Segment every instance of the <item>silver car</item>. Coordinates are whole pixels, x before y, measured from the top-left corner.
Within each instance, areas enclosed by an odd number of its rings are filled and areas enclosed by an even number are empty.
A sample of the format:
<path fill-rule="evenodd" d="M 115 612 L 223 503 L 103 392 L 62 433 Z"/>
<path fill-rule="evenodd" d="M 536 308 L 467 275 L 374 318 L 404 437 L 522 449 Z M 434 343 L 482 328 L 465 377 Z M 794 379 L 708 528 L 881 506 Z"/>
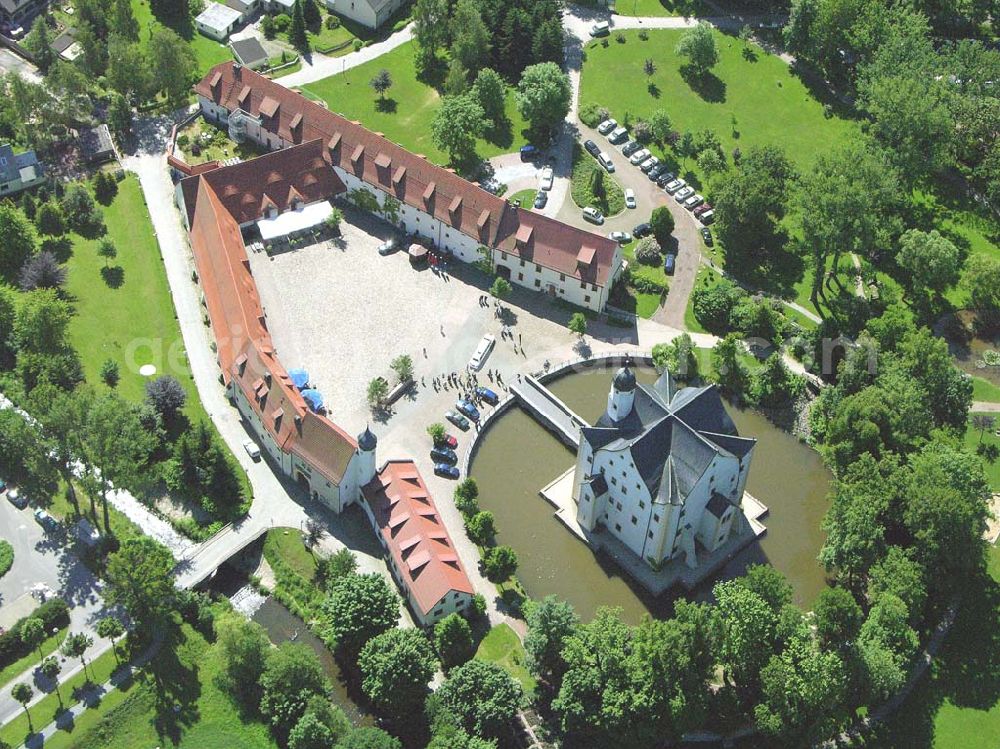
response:
<path fill-rule="evenodd" d="M 693 210 L 704 202 L 703 196 L 697 194 L 692 196 L 685 200 L 683 204 L 686 209 L 694 211 Z"/>
<path fill-rule="evenodd" d="M 643 148 L 633 154 L 629 159 L 630 163 L 634 165 L 638 165 L 647 159 L 652 155 L 648 150 Z"/>
<path fill-rule="evenodd" d="M 677 192 L 674 196 L 675 202 L 682 203 L 688 198 L 694 194 L 694 189 L 689 186 L 687 186 Z"/>
<path fill-rule="evenodd" d="M 673 194 L 682 188 L 686 186 L 685 180 L 680 179 L 675 179 L 664 186 L 663 190 L 669 194 Z"/>

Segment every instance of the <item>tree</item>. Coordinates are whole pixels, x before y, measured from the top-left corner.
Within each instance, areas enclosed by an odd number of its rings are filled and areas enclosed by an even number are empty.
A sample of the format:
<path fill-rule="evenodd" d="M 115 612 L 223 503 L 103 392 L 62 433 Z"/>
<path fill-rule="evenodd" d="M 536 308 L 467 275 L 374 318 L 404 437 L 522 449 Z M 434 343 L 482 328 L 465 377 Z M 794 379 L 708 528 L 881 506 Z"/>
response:
<path fill-rule="evenodd" d="M 131 133 L 132 129 L 133 117 L 132 109 L 127 100 L 121 93 L 114 93 L 111 97 L 111 101 L 108 114 L 108 123 L 115 134 L 120 138 Z"/>
<path fill-rule="evenodd" d="M 34 228 L 22 211 L 7 201 L 0 204 L 0 278 L 14 282 L 29 258 L 36 252 L 37 240 Z"/>
<path fill-rule="evenodd" d="M 368 404 L 374 408 L 382 405 L 387 397 L 389 390 L 388 382 L 382 377 L 375 377 L 368 383 L 366 395 Z"/>
<path fill-rule="evenodd" d="M 417 42 L 417 71 L 426 70 L 429 64 L 435 59 L 438 49 L 446 44 L 449 32 L 448 17 L 449 8 L 447 0 L 416 0 L 413 8 L 412 15 L 414 22 L 414 36 Z"/>
<path fill-rule="evenodd" d="M 302 0 L 303 8 L 303 16 L 306 26 L 314 29 L 318 29 L 322 21 L 321 13 L 314 0 Z"/>
<path fill-rule="evenodd" d="M 59 289 L 65 284 L 67 273 L 66 269 L 60 264 L 53 253 L 46 251 L 42 251 L 27 260 L 21 271 L 19 279 L 19 286 L 24 291 L 31 291 L 37 289 Z"/>
<path fill-rule="evenodd" d="M 24 39 L 24 47 L 33 55 L 35 63 L 44 76 L 57 58 L 51 47 L 52 40 L 47 21 L 47 13 L 43 12 L 36 17 L 29 33 Z"/>
<path fill-rule="evenodd" d="M 512 287 L 509 281 L 501 276 L 496 276 L 490 288 L 490 293 L 497 301 L 499 303 L 511 293 Z"/>
<path fill-rule="evenodd" d="M 106 267 L 108 267 L 109 263 L 117 257 L 117 250 L 113 242 L 109 238 L 104 238 L 98 243 L 97 250 L 97 254 L 106 261 Z"/>
<path fill-rule="evenodd" d="M 59 686 L 58 677 L 62 669 L 61 663 L 57 657 L 53 656 L 48 656 L 42 660 L 39 666 L 39 670 L 42 675 L 53 684 L 53 687 L 61 708 L 63 707 L 63 703 Z"/>
<path fill-rule="evenodd" d="M 68 226 L 76 232 L 86 235 L 98 234 L 103 226 L 103 216 L 89 189 L 83 183 L 71 183 L 66 189 L 60 202 Z"/>
<path fill-rule="evenodd" d="M 472 94 L 483 110 L 485 118 L 491 122 L 494 128 L 506 120 L 505 107 L 506 85 L 500 75 L 495 71 L 489 68 L 482 68 L 478 73 L 472 88 Z"/>
<path fill-rule="evenodd" d="M 171 421 L 184 406 L 186 402 L 186 393 L 178 380 L 170 375 L 163 375 L 147 382 L 145 386 L 146 400 L 167 422 Z"/>
<path fill-rule="evenodd" d="M 130 101 L 142 102 L 154 95 L 153 82 L 153 71 L 148 68 L 143 45 L 114 34 L 108 41 L 107 50 L 108 55 L 106 75 L 110 87 L 116 95 L 122 97 L 124 101 L 118 102 L 113 98 L 109 112 L 109 126 L 119 135 L 127 134 L 131 128 L 131 114 Z"/>
<path fill-rule="evenodd" d="M 46 634 L 43 621 L 37 617 L 29 617 L 22 622 L 20 634 L 21 641 L 28 647 L 37 651 L 40 658 L 42 656 L 41 646 L 46 637 Z"/>
<path fill-rule="evenodd" d="M 580 312 L 574 312 L 571 316 L 567 326 L 569 330 L 582 338 L 586 334 L 588 323 L 586 316 Z"/>
<path fill-rule="evenodd" d="M 379 96 L 381 101 L 384 101 L 386 91 L 393 85 L 393 81 L 391 75 L 387 69 L 383 68 L 368 82 L 370 86 Z M 312 4 L 312 0 L 308 1 Z"/>
<path fill-rule="evenodd" d="M 454 7 L 451 23 L 451 35 L 452 41 L 450 52 L 452 59 L 460 61 L 463 67 L 470 72 L 482 69 L 489 61 L 491 45 L 490 36 L 482 17 L 476 0 L 458 0 Z"/>
<path fill-rule="evenodd" d="M 169 28 L 161 26 L 154 30 L 147 44 L 147 55 L 152 73 L 150 86 L 154 91 L 163 93 L 169 102 L 178 102 L 188 95 L 190 86 L 198 71 L 198 63 L 193 51 L 188 43 Z"/>
<path fill-rule="evenodd" d="M 483 556 L 483 563 L 486 576 L 491 582 L 497 583 L 505 581 L 516 572 L 518 562 L 516 553 L 510 546 L 502 545 L 487 549 Z"/>
<path fill-rule="evenodd" d="M 352 730 L 335 745 L 334 749 L 402 749 L 400 741 L 383 730 L 375 727 L 360 727 Z"/>
<path fill-rule="evenodd" d="M 939 295 L 958 281 L 962 263 L 960 251 L 951 241 L 944 237 L 936 230 L 925 232 L 915 229 L 911 229 L 903 233 L 900 239 L 900 250 L 897 256 L 897 261 L 902 269 L 909 273 L 908 284 L 912 291 L 922 295 L 928 291 Z"/>
<path fill-rule="evenodd" d="M 313 695 L 307 701 L 305 711 L 290 733 L 288 741 L 289 749 L 329 749 L 335 742 L 344 737 L 351 731 L 351 723 L 341 708 L 330 703 L 325 695 Z"/>
<path fill-rule="evenodd" d="M 488 511 L 480 511 L 465 520 L 465 529 L 467 534 L 472 541 L 478 545 L 483 546 L 489 543 L 495 535 L 496 531 L 494 515 Z"/>
<path fill-rule="evenodd" d="M 434 445 L 438 445 L 442 444 L 447 434 L 446 428 L 443 424 L 436 422 L 429 425 L 426 430 L 429 436 L 431 436 Z"/>
<path fill-rule="evenodd" d="M 261 691 L 260 711 L 280 737 L 287 737 L 294 726 L 305 713 L 310 699 L 315 696 L 329 697 L 330 686 L 317 656 L 307 645 L 287 641 L 268 653 L 266 663 L 259 682 Z"/>
<path fill-rule="evenodd" d="M 474 156 L 476 139 L 483 134 L 485 119 L 485 113 L 476 100 L 469 96 L 444 96 L 438 110 L 435 114 L 431 126 L 433 143 L 448 153 L 452 161 L 457 163 Z"/>
<path fill-rule="evenodd" d="M 106 599 L 109 603 L 122 605 L 138 627 L 149 627 L 164 617 L 171 609 L 175 594 L 173 573 L 174 559 L 167 548 L 150 537 L 140 536 L 125 540 L 117 551 L 109 555 L 106 572 L 107 586 Z"/>
<path fill-rule="evenodd" d="M 532 673 L 557 687 L 567 666 L 562 656 L 566 641 L 575 631 L 579 623 L 579 618 L 571 604 L 550 594 L 538 602 L 532 601 L 525 608 L 525 617 L 528 630 L 523 642 Z"/>
<path fill-rule="evenodd" d="M 794 374 L 788 369 L 780 352 L 775 351 L 764 362 L 762 367 L 753 375 L 749 394 L 752 402 L 766 407 L 777 408 L 787 408 L 801 392 L 804 386 L 804 381 L 802 377 Z"/>
<path fill-rule="evenodd" d="M 217 618 L 215 622 L 215 629 L 218 646 L 223 656 L 224 669 L 220 675 L 220 685 L 244 707 L 255 709 L 260 703 L 260 680 L 265 668 L 267 656 L 271 649 L 271 645 L 267 635 L 261 626 L 236 613 L 228 613 Z"/>
<path fill-rule="evenodd" d="M 288 40 L 291 45 L 301 53 L 305 53 L 309 51 L 309 43 L 302 4 L 304 0 L 295 0 L 292 10 L 292 19 L 288 34 Z"/>
<path fill-rule="evenodd" d="M 667 206 L 659 206 L 653 210 L 650 220 L 650 224 L 653 234 L 661 248 L 671 246 L 672 240 L 672 233 L 675 227 L 674 217 Z"/>
<path fill-rule="evenodd" d="M 656 142 L 662 146 L 666 143 L 672 131 L 672 123 L 669 115 L 665 109 L 655 109 L 648 120 L 653 138 Z"/>
<path fill-rule="evenodd" d="M 109 205 L 118 193 L 118 184 L 116 178 L 106 171 L 98 171 L 93 180 L 94 192 L 96 200 L 103 205 Z"/>
<path fill-rule="evenodd" d="M 390 367 L 396 375 L 400 383 L 410 381 L 413 377 L 413 362 L 411 357 L 405 354 L 401 354 L 392 360 Z"/>
<path fill-rule="evenodd" d="M 1000 310 L 1000 261 L 985 254 L 974 254 L 967 262 L 962 282 L 969 295 L 969 303 L 976 310 L 982 312 L 995 312 Z"/>
<path fill-rule="evenodd" d="M 877 601 L 884 595 L 893 595 L 900 599 L 907 608 L 911 625 L 917 625 L 922 617 L 927 596 L 924 568 L 913 557 L 912 551 L 894 545 L 888 547 L 884 557 L 870 569 L 867 592 L 868 600 L 873 603 Z"/>
<path fill-rule="evenodd" d="M 647 236 L 640 239 L 634 250 L 635 257 L 638 262 L 646 265 L 655 266 L 659 266 L 662 258 L 662 249 L 654 236 Z"/>
<path fill-rule="evenodd" d="M 650 77 L 655 74 L 657 68 L 653 59 L 651 58 L 646 58 L 643 64 L 643 71 L 646 76 Z"/>
<path fill-rule="evenodd" d="M 396 720 L 403 720 L 419 711 L 425 700 L 428 683 L 436 670 L 437 664 L 430 646 L 424 634 L 420 630 L 393 628 L 370 639 L 359 654 L 358 665 L 362 675 L 362 689 L 381 711 Z"/>
<path fill-rule="evenodd" d="M 38 206 L 35 218 L 35 223 L 40 234 L 48 236 L 60 236 L 64 234 L 66 230 L 66 224 L 64 215 L 59 203 L 49 200 Z"/>
<path fill-rule="evenodd" d="M 113 616 L 106 616 L 99 621 L 96 631 L 99 637 L 108 639 L 111 643 L 116 662 L 120 664 L 118 651 L 115 640 L 124 635 L 125 631 L 124 627 L 120 620 Z"/>
<path fill-rule="evenodd" d="M 571 89 L 568 76 L 559 66 L 552 62 L 544 62 L 526 67 L 518 85 L 515 100 L 522 115 L 530 124 L 532 130 L 547 139 L 568 115 L 571 99 Z"/>
<path fill-rule="evenodd" d="M 27 706 L 33 697 L 34 692 L 30 685 L 24 682 L 20 682 L 13 687 L 11 691 L 11 695 L 16 701 L 22 705 L 29 722 L 29 731 L 33 733 L 34 731 L 31 716 Z"/>
<path fill-rule="evenodd" d="M 872 607 L 861 629 L 859 638 L 862 643 L 878 643 L 899 659 L 901 663 L 906 663 L 916 652 L 919 642 L 916 632 L 909 626 L 906 605 L 898 598 L 891 594 L 884 594 Z"/>
<path fill-rule="evenodd" d="M 87 669 L 86 652 L 93 644 L 93 639 L 84 633 L 72 633 L 68 635 L 63 642 L 61 649 L 62 655 L 68 658 L 78 658 L 83 666 L 85 676 L 87 676 Z"/>
<path fill-rule="evenodd" d="M 821 645 L 828 649 L 837 649 L 853 641 L 858 635 L 864 616 L 863 612 L 851 593 L 843 587 L 824 588 L 817 598 L 813 608 L 816 633 Z"/>
<path fill-rule="evenodd" d="M 996 418 L 990 414 L 973 414 L 971 419 L 972 427 L 980 432 L 979 444 L 981 444 L 984 437 L 985 431 L 992 431 L 996 424 Z"/>
<path fill-rule="evenodd" d="M 454 499 L 456 507 L 463 515 L 467 517 L 473 515 L 479 511 L 478 499 L 478 486 L 473 478 L 468 478 L 459 483 L 454 492 Z"/>
<path fill-rule="evenodd" d="M 698 374 L 698 362 L 693 342 L 687 333 L 682 333 L 667 343 L 655 344 L 651 352 L 654 366 L 661 372 L 668 371 L 673 376 L 683 381 L 693 380 Z"/>
<path fill-rule="evenodd" d="M 471 629 L 467 621 L 457 613 L 451 613 L 436 623 L 434 627 L 434 642 L 443 667 L 447 670 L 466 662 L 474 655 L 475 649 Z"/>
<path fill-rule="evenodd" d="M 700 170 L 710 179 L 715 175 L 727 171 L 727 165 L 723 157 L 715 149 L 706 149 L 699 153 L 697 159 L 697 163 Z"/>
<path fill-rule="evenodd" d="M 498 737 L 516 713 L 522 696 L 521 688 L 503 668 L 496 664 L 474 659 L 454 669 L 437 693 L 443 705 L 454 714 L 464 728 L 470 733 L 487 737 Z"/>
<path fill-rule="evenodd" d="M 752 692 L 758 685 L 762 670 L 776 650 L 776 642 L 778 618 L 771 606 L 759 595 L 737 580 L 720 582 L 714 586 L 713 593 L 716 600 L 715 618 L 719 648 L 718 659 L 741 687 Z"/>
<path fill-rule="evenodd" d="M 743 351 L 742 343 L 739 334 L 729 333 L 713 347 L 711 355 L 711 364 L 715 379 L 722 389 L 728 392 L 738 394 L 746 391 L 749 381 L 749 374 L 741 360 L 741 355 Z"/>
<path fill-rule="evenodd" d="M 381 575 L 370 573 L 347 575 L 334 582 L 329 596 L 322 606 L 326 627 L 324 638 L 329 644 L 350 654 L 357 654 L 368 640 L 396 626 L 399 615 L 399 602 L 395 592 Z"/>
<path fill-rule="evenodd" d="M 703 76 L 719 61 L 719 55 L 714 36 L 710 25 L 701 21 L 697 26 L 684 33 L 675 48 L 675 54 L 688 59 L 687 65 L 696 76 Z"/>
<path fill-rule="evenodd" d="M 110 28 L 113 33 L 131 42 L 138 42 L 140 28 L 133 11 L 130 0 L 114 0 L 112 7 L 112 14 L 110 20 Z"/>

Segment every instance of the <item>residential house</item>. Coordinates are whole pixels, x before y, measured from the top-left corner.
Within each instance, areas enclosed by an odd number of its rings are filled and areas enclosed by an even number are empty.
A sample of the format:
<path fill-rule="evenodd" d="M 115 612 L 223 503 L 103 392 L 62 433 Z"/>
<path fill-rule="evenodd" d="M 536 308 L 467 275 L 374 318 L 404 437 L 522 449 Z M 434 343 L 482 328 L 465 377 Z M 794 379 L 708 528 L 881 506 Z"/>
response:
<path fill-rule="evenodd" d="M 267 67 L 269 60 L 268 54 L 258 39 L 251 37 L 243 39 L 230 42 L 230 46 L 237 61 L 246 67 L 255 70 Z"/>
<path fill-rule="evenodd" d="M 29 150 L 19 154 L 15 154 L 11 145 L 3 143 L 0 147 L 0 196 L 11 195 L 39 184 L 44 181 L 44 170 L 33 150 Z"/>
<path fill-rule="evenodd" d="M 326 8 L 332 13 L 374 30 L 379 28 L 395 14 L 404 4 L 407 0 L 324 0 Z"/>
<path fill-rule="evenodd" d="M 208 37 L 221 42 L 225 41 L 243 19 L 242 12 L 233 8 L 210 0 L 205 4 L 205 8 L 195 19 L 195 25 L 199 32 Z"/>

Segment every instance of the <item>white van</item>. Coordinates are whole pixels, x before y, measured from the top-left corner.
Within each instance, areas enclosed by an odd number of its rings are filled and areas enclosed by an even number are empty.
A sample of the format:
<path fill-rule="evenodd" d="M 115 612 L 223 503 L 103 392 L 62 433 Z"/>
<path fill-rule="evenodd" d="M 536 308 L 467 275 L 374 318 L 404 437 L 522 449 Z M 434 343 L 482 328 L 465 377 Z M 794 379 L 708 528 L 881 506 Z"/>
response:
<path fill-rule="evenodd" d="M 595 37 L 610 35 L 610 23 L 606 21 L 600 22 L 593 25 L 590 31 L 590 36 Z"/>
<path fill-rule="evenodd" d="M 607 153 L 602 151 L 598 156 L 598 160 L 603 167 L 610 173 L 615 171 L 615 166 L 610 157 Z"/>
<path fill-rule="evenodd" d="M 495 337 L 491 334 L 486 334 L 481 340 L 476 349 L 468 365 L 469 369 L 477 370 L 481 369 L 492 350 L 495 345 Z"/>

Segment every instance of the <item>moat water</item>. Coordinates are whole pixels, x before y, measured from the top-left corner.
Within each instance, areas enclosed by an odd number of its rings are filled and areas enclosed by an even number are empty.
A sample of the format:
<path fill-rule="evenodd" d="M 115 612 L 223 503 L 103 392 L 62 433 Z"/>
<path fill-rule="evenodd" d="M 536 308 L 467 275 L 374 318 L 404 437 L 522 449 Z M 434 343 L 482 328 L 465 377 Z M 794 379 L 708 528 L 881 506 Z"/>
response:
<path fill-rule="evenodd" d="M 575 455 L 523 410 L 515 407 L 498 419 L 483 438 L 469 472 L 480 484 L 480 507 L 495 513 L 499 543 L 511 545 L 519 555 L 518 575 L 529 595 L 536 599 L 552 593 L 572 603 L 584 620 L 591 618 L 599 605 L 621 606 L 628 621 L 635 623 L 647 612 L 657 616 L 669 616 L 676 592 L 653 598 L 636 586 L 613 561 L 593 552 L 553 516 L 553 508 L 538 494 L 539 490 L 574 464 Z M 757 438 L 747 489 L 771 510 L 764 520 L 768 533 L 736 556 L 714 579 L 687 597 L 707 600 L 713 581 L 740 575 L 748 564 L 767 561 L 789 577 L 798 605 L 809 606 L 825 584 L 824 568 L 816 559 L 825 536 L 819 526 L 826 509 L 831 476 L 816 452 L 753 410 L 740 410 L 727 403 L 727 408 L 741 435 Z M 577 414 L 593 423 L 604 410 L 613 370 L 598 367 L 568 374 L 547 384 Z M 652 383 L 657 375 L 651 367 L 637 370 L 639 381 Z"/>

